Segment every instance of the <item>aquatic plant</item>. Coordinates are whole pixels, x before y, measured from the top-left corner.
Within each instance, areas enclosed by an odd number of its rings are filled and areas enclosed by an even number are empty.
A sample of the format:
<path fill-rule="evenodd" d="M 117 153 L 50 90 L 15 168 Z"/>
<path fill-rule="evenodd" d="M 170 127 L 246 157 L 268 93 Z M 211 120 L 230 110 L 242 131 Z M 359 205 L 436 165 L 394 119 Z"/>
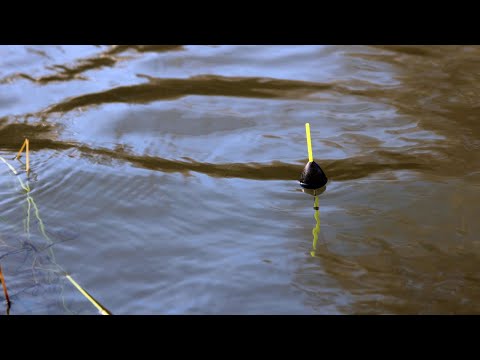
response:
<path fill-rule="evenodd" d="M 83 288 L 56 262 L 52 246 L 56 244 L 48 235 L 44 223 L 41 218 L 39 209 L 35 201 L 31 195 L 31 189 L 28 181 L 30 172 L 29 140 L 25 139 L 24 143 L 14 159 L 19 160 L 24 149 L 26 154 L 25 172 L 27 173 L 27 180 L 23 182 L 18 171 L 4 158 L 0 155 L 0 160 L 5 163 L 19 182 L 21 188 L 25 191 L 27 207 L 26 214 L 24 221 L 24 230 L 27 237 L 27 241 L 30 241 L 30 233 L 31 215 L 32 209 L 38 224 L 39 230 L 43 237 L 49 244 L 43 248 L 37 249 L 33 244 L 29 247 L 35 249 L 35 255 L 32 266 L 33 275 L 35 283 L 37 283 L 34 270 L 38 259 L 38 254 L 47 249 L 49 253 L 48 259 L 52 268 L 41 267 L 52 275 L 60 273 L 64 277 L 92 304 L 97 308 L 102 315 L 111 315 L 111 313 Z M 0 280 L 1 280 L 8 306 L 7 313 L 10 307 L 10 300 L 8 296 L 6 285 L 0 267 Z M 63 307 L 67 308 L 65 302 Z"/>
<path fill-rule="evenodd" d="M 5 298 L 7 305 L 7 312 L 8 314 L 11 304 L 10 299 L 8 293 L 7 286 L 6 288 L 6 283 L 4 278 L 2 269 L 0 264 L 0 281 L 2 285 Z"/>

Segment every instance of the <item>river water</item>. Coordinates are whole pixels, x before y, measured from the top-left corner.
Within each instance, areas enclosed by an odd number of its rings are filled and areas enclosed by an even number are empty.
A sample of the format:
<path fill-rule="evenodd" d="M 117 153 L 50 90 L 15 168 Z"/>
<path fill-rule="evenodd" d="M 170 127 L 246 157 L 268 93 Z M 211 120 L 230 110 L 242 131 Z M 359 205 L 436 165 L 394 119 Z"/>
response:
<path fill-rule="evenodd" d="M 119 46 L 0 46 L 0 155 L 20 172 L 16 176 L 0 161 L 0 261 L 12 302 L 10 314 L 98 314 L 94 306 L 64 278 L 65 271 L 113 314 L 423 314 L 480 313 L 480 226 L 478 220 L 480 197 L 480 47 L 468 46 Z M 319 199 L 318 228 L 313 207 L 314 198 L 299 189 L 298 178 L 308 159 L 304 123 L 310 122 L 314 157 L 330 180 Z M 30 140 L 30 176 L 25 175 L 20 162 L 12 159 L 26 138 Z M 28 184 L 30 191 L 23 190 L 18 179 Z"/>

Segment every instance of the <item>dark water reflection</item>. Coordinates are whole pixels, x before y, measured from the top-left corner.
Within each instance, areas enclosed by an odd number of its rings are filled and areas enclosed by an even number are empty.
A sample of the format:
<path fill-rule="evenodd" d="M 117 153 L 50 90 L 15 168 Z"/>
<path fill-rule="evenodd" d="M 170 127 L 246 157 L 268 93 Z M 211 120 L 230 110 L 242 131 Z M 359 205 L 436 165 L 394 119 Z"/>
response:
<path fill-rule="evenodd" d="M 27 136 L 31 142 L 33 172 L 30 196 L 36 200 L 50 245 L 32 214 L 29 234 L 25 234 L 27 203 L 18 182 L 0 162 L 0 258 L 13 300 L 11 314 L 34 313 L 95 313 L 95 309 L 67 283 L 56 265 L 61 266 L 115 314 L 330 313 L 413 314 L 479 313 L 480 279 L 477 273 L 480 253 L 479 225 L 476 217 L 480 196 L 480 126 L 477 99 L 480 89 L 480 46 L 114 46 L 0 46 L 0 156 L 10 160 Z M 303 123 L 311 123 L 314 155 L 331 181 L 319 200 L 321 225 L 315 250 L 311 254 L 314 223 L 313 197 L 301 192 L 296 181 L 307 160 Z"/>

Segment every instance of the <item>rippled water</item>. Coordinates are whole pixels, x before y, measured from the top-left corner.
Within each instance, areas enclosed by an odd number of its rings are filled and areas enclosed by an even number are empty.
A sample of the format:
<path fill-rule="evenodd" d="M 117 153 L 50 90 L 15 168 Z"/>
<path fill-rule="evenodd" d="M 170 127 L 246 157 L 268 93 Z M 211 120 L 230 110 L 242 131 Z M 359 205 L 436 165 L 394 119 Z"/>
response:
<path fill-rule="evenodd" d="M 12 160 L 26 136 L 30 139 L 32 175 L 29 181 L 31 190 L 27 195 L 7 167 L 0 163 L 0 260 L 12 300 L 11 314 L 97 314 L 96 309 L 64 278 L 62 270 L 70 274 L 114 314 L 381 314 L 480 313 L 480 227 L 478 220 L 480 197 L 480 129 L 478 99 L 480 92 L 480 47 L 464 46 L 0 46 L 0 154 L 20 171 L 22 164 Z M 304 123 L 311 122 L 314 157 L 331 180 L 320 197 L 320 229 L 315 246 L 312 231 L 316 226 L 312 196 L 302 192 L 297 181 L 307 160 Z M 37 215 L 27 197 L 34 199 Z M 16 176 L 26 182 L 25 173 Z"/>

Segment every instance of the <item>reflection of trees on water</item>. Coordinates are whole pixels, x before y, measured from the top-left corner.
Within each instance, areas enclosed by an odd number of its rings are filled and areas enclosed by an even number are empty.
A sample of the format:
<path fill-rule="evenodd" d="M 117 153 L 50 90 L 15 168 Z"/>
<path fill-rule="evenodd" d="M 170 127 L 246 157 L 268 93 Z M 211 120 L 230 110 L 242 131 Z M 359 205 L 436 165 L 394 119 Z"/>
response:
<path fill-rule="evenodd" d="M 378 88 L 372 86 L 359 91 L 359 95 L 369 98 L 376 102 L 382 102 L 395 108 L 400 115 L 405 115 L 418 127 L 418 131 L 423 129 L 437 135 L 440 139 L 420 137 L 415 138 L 415 133 L 398 134 L 401 139 L 411 139 L 411 145 L 401 149 L 401 153 L 414 155 L 419 163 L 430 162 L 432 166 L 429 171 L 440 175 L 465 174 L 473 170 L 480 159 L 480 152 L 471 150 L 477 148 L 480 132 L 480 113 L 476 102 L 471 101 L 480 97 L 480 46 L 390 46 L 381 48 L 381 54 L 352 54 L 353 57 L 359 57 L 374 64 L 386 63 L 391 67 L 396 80 L 400 82 L 398 86 Z"/>

